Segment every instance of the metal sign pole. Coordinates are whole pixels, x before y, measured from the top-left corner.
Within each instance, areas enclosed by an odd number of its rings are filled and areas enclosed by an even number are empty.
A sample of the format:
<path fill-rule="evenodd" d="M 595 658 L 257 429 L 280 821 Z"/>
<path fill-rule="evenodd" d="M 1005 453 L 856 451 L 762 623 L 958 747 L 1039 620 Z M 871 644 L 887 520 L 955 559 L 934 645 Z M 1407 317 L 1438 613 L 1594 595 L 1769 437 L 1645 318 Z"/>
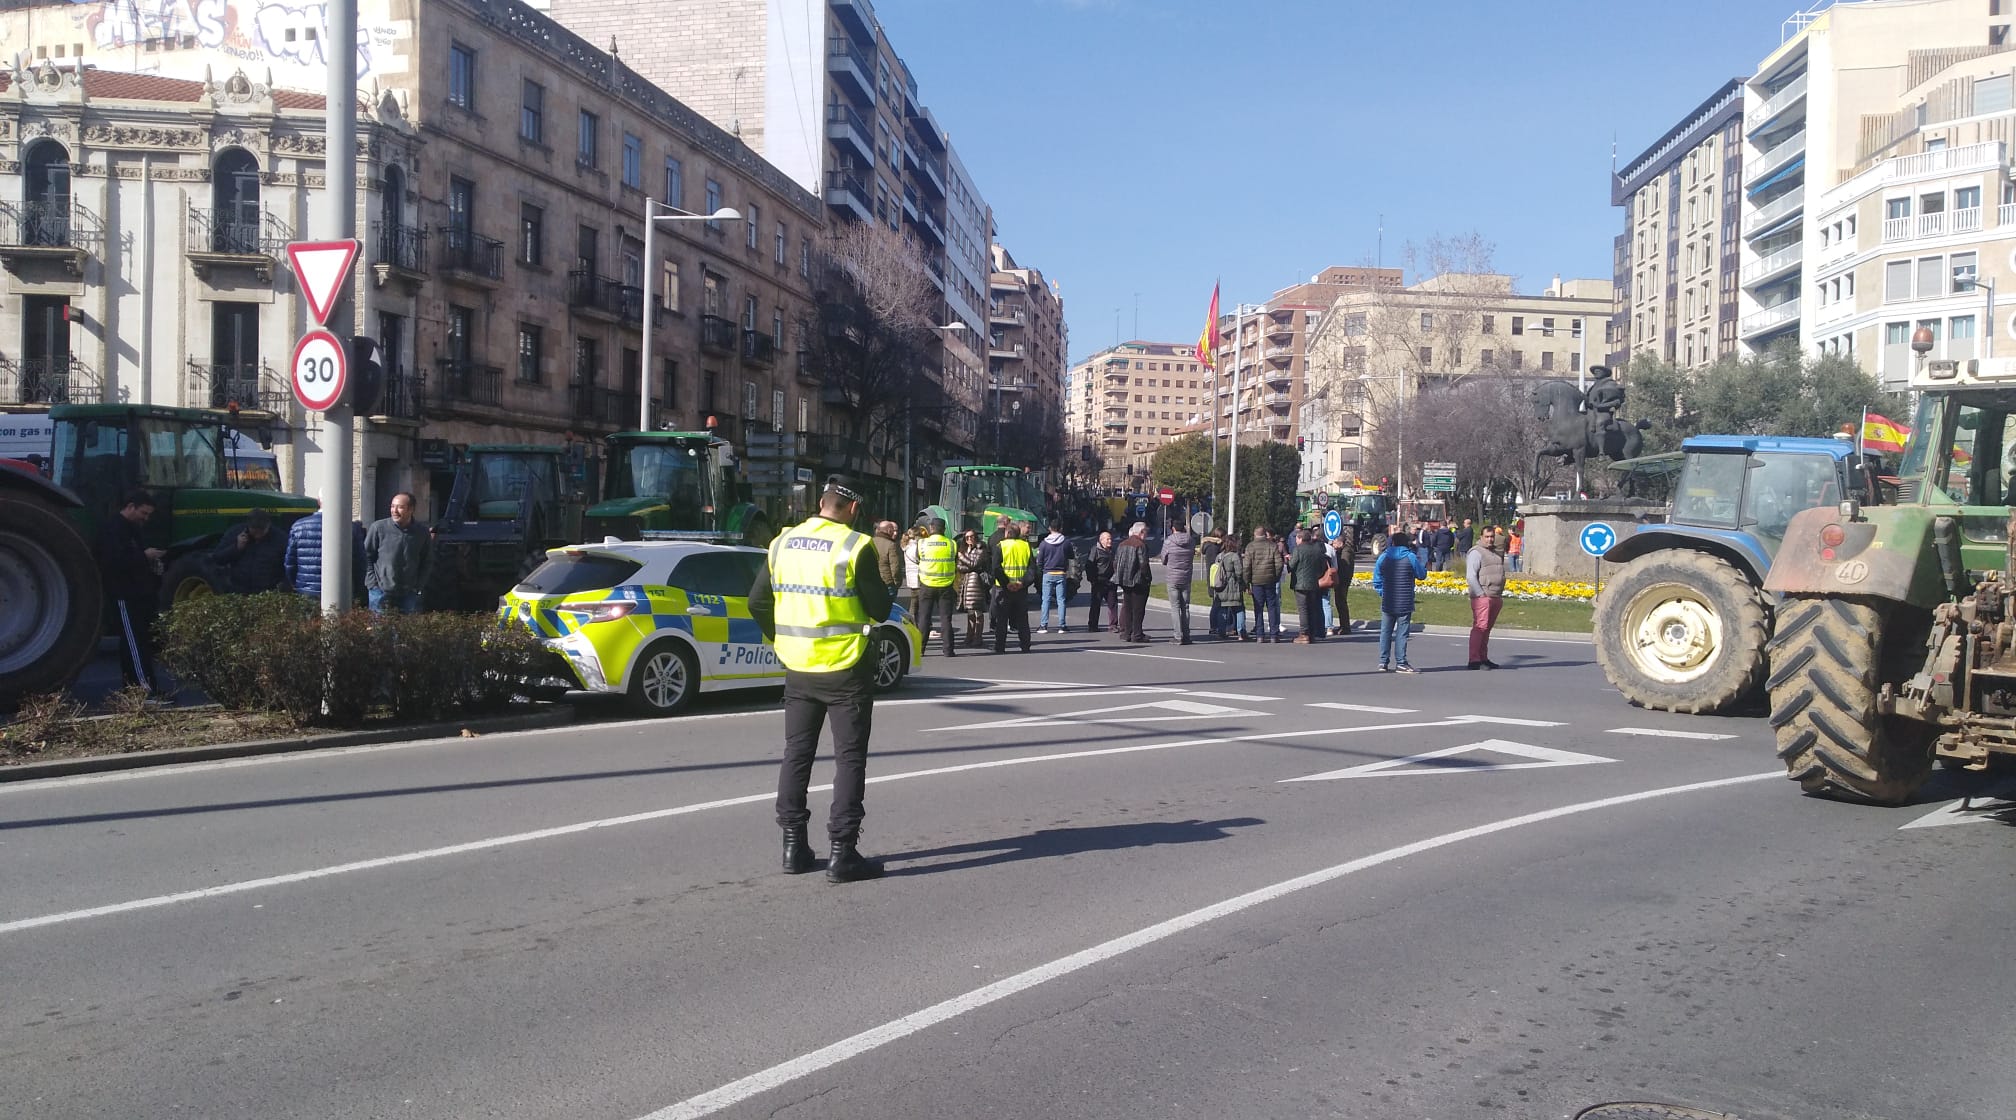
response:
<path fill-rule="evenodd" d="M 356 91 L 358 20 L 356 0 L 328 0 L 324 12 L 330 49 L 326 77 L 325 193 L 321 235 L 325 240 L 352 240 L 356 233 Z M 349 400 L 340 400 L 322 414 L 323 429 L 321 603 L 324 612 L 343 612 L 352 602 L 353 411 Z M 337 297 L 335 308 L 325 325 L 345 346 L 354 333 L 353 305 L 347 291 Z"/>

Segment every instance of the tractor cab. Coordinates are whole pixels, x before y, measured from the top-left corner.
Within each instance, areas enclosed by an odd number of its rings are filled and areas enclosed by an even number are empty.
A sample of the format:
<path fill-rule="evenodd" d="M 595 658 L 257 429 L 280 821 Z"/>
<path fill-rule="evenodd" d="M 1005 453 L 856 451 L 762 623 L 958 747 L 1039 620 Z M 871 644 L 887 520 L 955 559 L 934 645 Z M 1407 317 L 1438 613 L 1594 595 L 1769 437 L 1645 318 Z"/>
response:
<path fill-rule="evenodd" d="M 939 503 L 924 510 L 922 517 L 943 519 L 952 533 L 972 528 L 984 537 L 991 536 L 1004 519 L 1037 523 L 1046 503 L 1041 478 L 1018 468 L 1003 466 L 955 466 L 944 469 Z"/>
<path fill-rule="evenodd" d="M 617 433 L 608 437 L 603 500 L 587 511 L 584 528 L 590 539 L 684 539 L 767 546 L 774 533 L 769 517 L 743 494 L 736 480 L 733 452 L 728 442 L 708 432 L 639 432 Z"/>

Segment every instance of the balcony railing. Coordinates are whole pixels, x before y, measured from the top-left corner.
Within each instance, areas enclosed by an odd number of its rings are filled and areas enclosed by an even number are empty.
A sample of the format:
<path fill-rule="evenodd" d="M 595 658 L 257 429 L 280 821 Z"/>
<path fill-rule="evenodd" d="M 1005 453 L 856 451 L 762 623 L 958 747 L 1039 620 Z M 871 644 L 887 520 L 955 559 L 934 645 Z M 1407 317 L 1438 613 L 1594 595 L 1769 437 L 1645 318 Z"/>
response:
<path fill-rule="evenodd" d="M 292 238 L 290 230 L 270 213 L 261 213 L 255 217 L 245 215 L 239 208 L 201 209 L 192 205 L 189 211 L 189 245 L 192 252 L 243 257 L 277 257 Z"/>
<path fill-rule="evenodd" d="M 1998 215 L 1997 220 L 1998 226 L 2007 226 L 2016 223 L 2016 203 L 2003 203 L 1998 206 Z"/>
<path fill-rule="evenodd" d="M 1027 321 L 1026 311 L 1021 309 L 1012 309 L 999 305 L 993 305 L 990 309 L 990 320 L 994 322 L 1017 325 L 1026 325 Z"/>
<path fill-rule="evenodd" d="M 1805 95 L 1807 91 L 1808 76 L 1803 74 L 1775 93 L 1746 115 L 1746 129 L 1753 129 L 1776 116 Z"/>
<path fill-rule="evenodd" d="M 68 197 L 19 203 L 0 203 L 0 247 L 8 248 L 92 251 L 103 243 L 102 225 L 94 214 Z"/>
<path fill-rule="evenodd" d="M 1771 148 L 1759 154 L 1754 161 L 1746 161 L 1743 168 L 1746 184 L 1760 181 L 1804 154 L 1806 146 L 1806 130 L 1801 128 Z"/>
<path fill-rule="evenodd" d="M 443 267 L 448 270 L 475 277 L 501 282 L 503 268 L 504 246 L 501 241 L 481 236 L 468 229 L 451 226 L 441 228 L 443 240 Z"/>
<path fill-rule="evenodd" d="M 735 353 L 739 347 L 740 327 L 733 320 L 714 315 L 702 315 L 700 325 L 700 345 L 703 350 L 726 355 Z"/>
<path fill-rule="evenodd" d="M 1274 359 L 1285 360 L 1292 359 L 1294 349 L 1290 346 L 1269 345 L 1264 349 L 1263 356 L 1267 359 Z"/>
<path fill-rule="evenodd" d="M 503 370 L 499 367 L 479 365 L 468 359 L 447 358 L 439 360 L 437 374 L 431 389 L 430 399 L 446 406 L 471 405 L 502 407 Z"/>
<path fill-rule="evenodd" d="M 776 356 L 776 344 L 774 338 L 766 332 L 755 330 L 744 330 L 742 338 L 741 354 L 744 361 L 765 366 L 774 364 Z"/>
<path fill-rule="evenodd" d="M 876 70 L 873 64 L 850 39 L 835 36 L 827 41 L 827 72 L 833 75 L 846 78 L 854 94 L 866 104 L 873 105 L 876 101 L 875 76 Z"/>
<path fill-rule="evenodd" d="M 1950 231 L 1955 234 L 1977 232 L 1982 229 L 1981 207 L 1976 206 L 1951 211 Z"/>
<path fill-rule="evenodd" d="M 263 363 L 199 363 L 192 359 L 189 363 L 193 390 L 192 397 L 200 407 L 219 409 L 261 410 L 276 412 L 284 410 L 290 395 L 277 372 Z"/>
<path fill-rule="evenodd" d="M 1784 218 L 1803 210 L 1804 186 L 1792 190 L 1748 216 L 1744 222 L 1743 229 L 1746 236 L 1769 227 Z"/>
<path fill-rule="evenodd" d="M 827 171 L 825 182 L 825 200 L 829 205 L 850 209 L 858 220 L 867 221 L 872 219 L 871 198 L 861 178 L 851 172 L 836 169 Z"/>
<path fill-rule="evenodd" d="M 569 273 L 569 305 L 576 309 L 633 324 L 641 324 L 643 303 L 641 287 L 624 283 L 617 279 L 598 276 L 586 270 L 574 270 Z"/>
<path fill-rule="evenodd" d="M 411 421 L 422 420 L 425 388 L 425 375 L 388 365 L 385 370 L 385 383 L 378 403 L 371 415 Z"/>
<path fill-rule="evenodd" d="M 1747 336 L 1770 330 L 1797 319 L 1800 314 L 1801 300 L 1796 297 L 1745 316 L 1740 323 L 1739 332 Z"/>
<path fill-rule="evenodd" d="M 0 403 L 14 405 L 84 403 L 98 403 L 102 391 L 87 367 L 74 356 L 26 358 L 18 363 L 0 359 Z"/>
<path fill-rule="evenodd" d="M 374 241 L 372 263 L 415 274 L 424 274 L 426 270 L 426 250 L 427 232 L 422 228 L 397 224 L 379 223 Z"/>
<path fill-rule="evenodd" d="M 635 422 L 637 410 L 636 393 L 590 384 L 577 384 L 571 387 L 573 414 L 576 420 L 604 427 L 621 427 Z"/>
<path fill-rule="evenodd" d="M 1749 284 L 1775 274 L 1790 265 L 1798 264 L 1802 260 L 1803 244 L 1795 243 L 1775 251 L 1751 263 L 1742 270 L 1741 283 Z"/>

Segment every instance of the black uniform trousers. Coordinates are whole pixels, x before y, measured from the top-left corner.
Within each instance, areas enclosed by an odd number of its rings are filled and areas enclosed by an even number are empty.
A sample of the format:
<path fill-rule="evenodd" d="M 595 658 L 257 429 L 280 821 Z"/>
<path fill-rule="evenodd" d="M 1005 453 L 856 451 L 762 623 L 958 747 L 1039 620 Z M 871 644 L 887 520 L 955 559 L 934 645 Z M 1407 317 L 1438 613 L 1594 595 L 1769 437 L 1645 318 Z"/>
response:
<path fill-rule="evenodd" d="M 917 624 L 928 646 L 931 628 L 936 625 L 941 629 L 944 656 L 954 656 L 954 630 L 953 619 L 956 595 L 955 585 L 938 588 L 923 586 L 918 593 L 919 609 L 917 613 Z"/>
<path fill-rule="evenodd" d="M 1011 627 L 1015 630 L 1022 650 L 1030 650 L 1032 642 L 1028 618 L 1027 585 L 1012 589 L 1005 582 L 995 593 L 993 625 L 994 652 L 1005 652 L 1008 632 Z"/>
<path fill-rule="evenodd" d="M 822 728 L 831 716 L 835 772 L 828 826 L 830 839 L 851 840 L 857 836 L 865 816 L 864 801 L 867 754 L 872 724 L 874 677 L 873 658 L 866 653 L 854 667 L 836 672 L 804 672 L 786 669 L 783 700 L 785 717 L 785 755 L 780 771 L 776 811 L 777 824 L 788 829 L 809 823 L 808 786 Z"/>

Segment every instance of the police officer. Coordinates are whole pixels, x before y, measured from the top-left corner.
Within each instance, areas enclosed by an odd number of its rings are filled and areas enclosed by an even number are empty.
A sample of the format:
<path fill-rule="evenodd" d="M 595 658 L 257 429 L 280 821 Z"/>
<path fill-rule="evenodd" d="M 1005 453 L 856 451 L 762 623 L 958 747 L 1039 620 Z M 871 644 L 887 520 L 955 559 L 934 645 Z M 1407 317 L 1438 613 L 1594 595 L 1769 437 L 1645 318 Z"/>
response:
<path fill-rule="evenodd" d="M 957 577 L 957 547 L 946 535 L 947 524 L 941 519 L 933 518 L 927 523 L 928 535 L 916 543 L 919 560 L 919 616 L 916 623 L 928 640 L 934 622 L 942 629 L 943 651 L 946 657 L 955 656 L 953 625 L 954 589 Z"/>
<path fill-rule="evenodd" d="M 1017 633 L 1021 651 L 1029 652 L 1031 644 L 1026 597 L 1027 585 L 1034 563 L 1034 551 L 1024 537 L 1025 527 L 1020 523 L 1004 522 L 1004 534 L 992 553 L 992 573 L 996 591 L 994 622 L 994 653 L 1005 653 L 1008 629 L 1012 626 Z"/>
<path fill-rule="evenodd" d="M 775 818 L 783 831 L 783 870 L 798 875 L 814 869 L 814 858 L 808 842 L 807 792 L 821 728 L 831 716 L 836 770 L 828 826 L 831 846 L 827 880 L 841 883 L 880 877 L 882 866 L 861 856 L 856 847 L 864 813 L 865 770 L 873 707 L 873 662 L 868 656 L 872 623 L 888 620 L 892 608 L 891 589 L 883 582 L 871 537 L 851 529 L 861 498 L 848 479 L 833 475 L 825 483 L 817 516 L 776 536 L 748 599 L 750 611 L 785 667 L 785 752 L 779 779 Z"/>

